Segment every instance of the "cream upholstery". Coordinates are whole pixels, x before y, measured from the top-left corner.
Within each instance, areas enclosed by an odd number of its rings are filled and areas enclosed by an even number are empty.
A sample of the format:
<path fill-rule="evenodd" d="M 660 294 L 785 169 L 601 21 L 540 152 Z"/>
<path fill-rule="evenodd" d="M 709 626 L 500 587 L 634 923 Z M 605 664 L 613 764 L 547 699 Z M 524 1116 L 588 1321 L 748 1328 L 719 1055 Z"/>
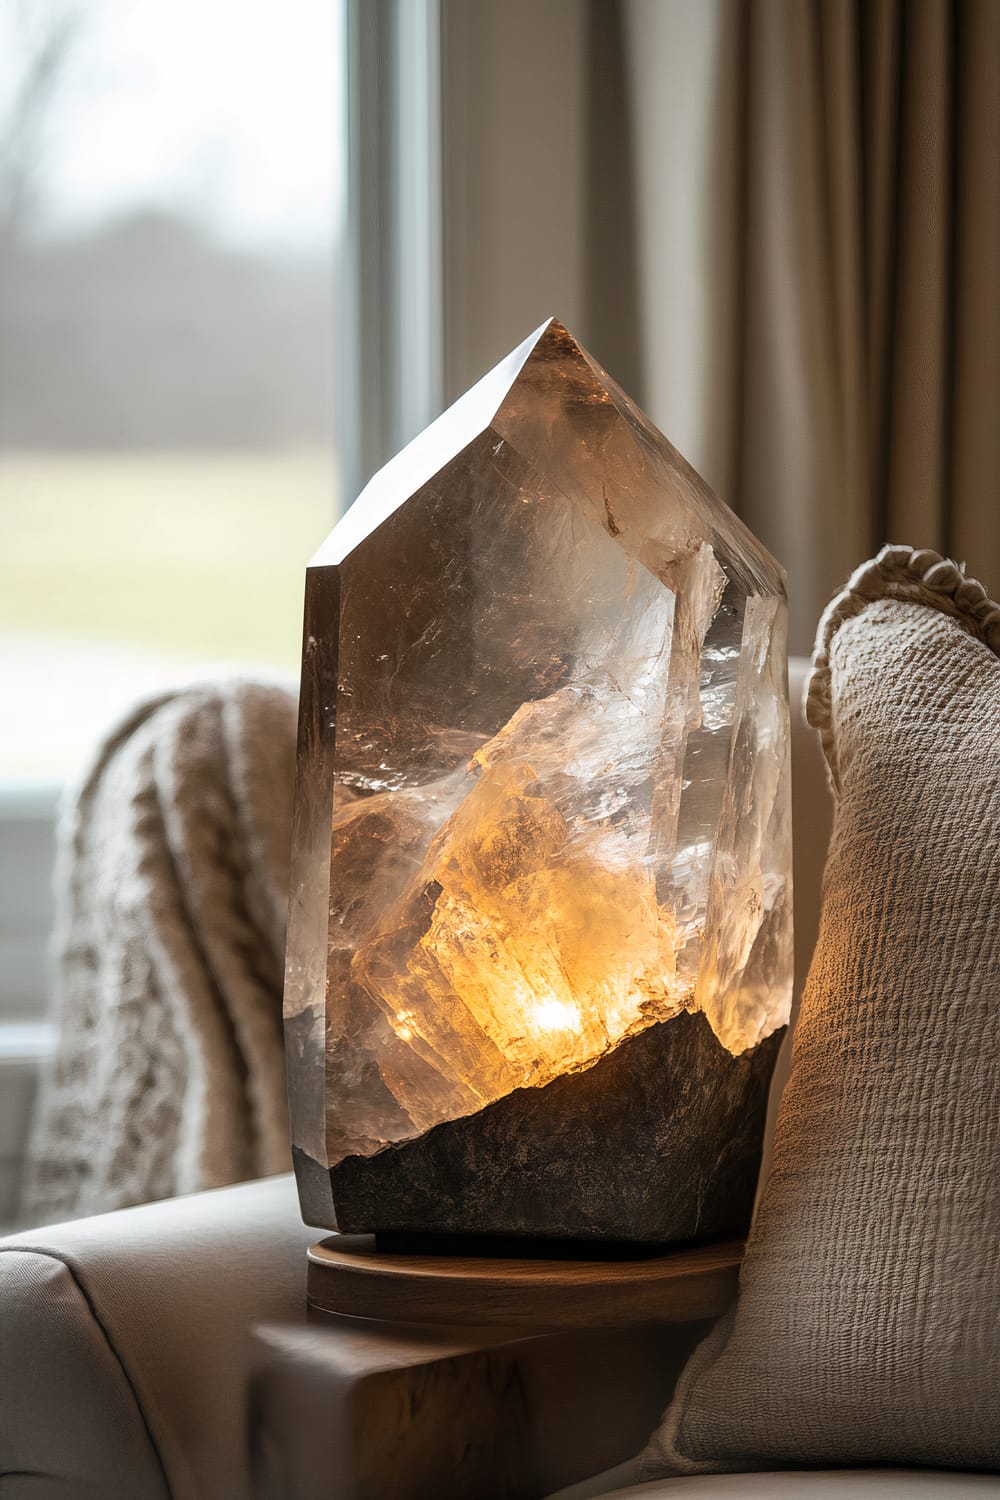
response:
<path fill-rule="evenodd" d="M 813 1500 L 940 1500 L 957 1500 L 962 1497 L 997 1495 L 997 1476 L 911 1469 L 844 1469 L 696 1476 L 657 1481 L 611 1490 L 577 1485 L 552 1496 L 548 1500 L 584 1500 L 599 1496 L 601 1500 L 682 1500 Z M 624 1465 L 601 1478 L 599 1483 L 616 1482 L 632 1466 Z"/>
<path fill-rule="evenodd" d="M 158 1500 L 166 1495 L 181 1500 L 238 1500 L 248 1492 L 245 1398 L 255 1322 L 304 1320 L 305 1249 L 316 1235 L 301 1224 L 293 1179 L 285 1175 L 20 1234 L 0 1244 L 0 1393 L 0 1492 L 5 1500 Z"/>

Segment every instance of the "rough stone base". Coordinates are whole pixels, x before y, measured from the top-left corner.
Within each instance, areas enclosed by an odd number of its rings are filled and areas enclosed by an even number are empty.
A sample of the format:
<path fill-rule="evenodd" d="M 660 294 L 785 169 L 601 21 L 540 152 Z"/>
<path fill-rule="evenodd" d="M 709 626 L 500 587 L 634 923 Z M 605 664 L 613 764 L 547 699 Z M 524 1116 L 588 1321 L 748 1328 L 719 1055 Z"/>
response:
<path fill-rule="evenodd" d="M 749 1224 L 760 1160 L 769 1085 L 783 1030 L 736 1058 L 720 1045 L 704 1015 L 684 1013 L 628 1039 L 587 1071 L 564 1076 L 543 1087 L 520 1089 L 473 1115 L 437 1126 L 422 1136 L 367 1157 L 349 1156 L 329 1170 L 337 1227 L 344 1232 L 493 1235 L 667 1243 L 745 1231 Z"/>

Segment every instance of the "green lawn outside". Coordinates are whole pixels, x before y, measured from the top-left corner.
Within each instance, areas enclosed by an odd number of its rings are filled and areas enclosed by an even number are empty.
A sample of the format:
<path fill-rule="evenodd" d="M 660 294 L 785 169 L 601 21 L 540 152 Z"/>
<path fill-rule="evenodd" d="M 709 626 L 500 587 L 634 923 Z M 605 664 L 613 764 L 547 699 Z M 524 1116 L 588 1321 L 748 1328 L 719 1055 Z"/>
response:
<path fill-rule="evenodd" d="M 339 502 L 333 456 L 318 451 L 286 454 L 24 454 L 0 456 L 0 649 L 9 649 L 18 638 L 58 638 L 126 645 L 199 661 L 223 659 L 293 669 L 299 657 L 304 567 L 335 521 Z"/>

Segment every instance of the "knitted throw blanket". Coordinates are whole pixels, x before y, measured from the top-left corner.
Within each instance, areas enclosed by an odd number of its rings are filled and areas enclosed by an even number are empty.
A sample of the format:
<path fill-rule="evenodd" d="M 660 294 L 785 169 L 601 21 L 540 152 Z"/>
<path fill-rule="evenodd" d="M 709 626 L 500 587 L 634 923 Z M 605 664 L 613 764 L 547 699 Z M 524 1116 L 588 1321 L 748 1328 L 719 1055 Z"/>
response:
<path fill-rule="evenodd" d="M 281 1005 L 295 737 L 295 698 L 283 687 L 233 681 L 169 693 L 141 705 L 109 735 L 60 815 L 53 995 L 58 1037 L 55 1054 L 41 1084 L 22 1204 L 31 1223 L 94 1213 L 284 1170 L 289 1164 Z"/>

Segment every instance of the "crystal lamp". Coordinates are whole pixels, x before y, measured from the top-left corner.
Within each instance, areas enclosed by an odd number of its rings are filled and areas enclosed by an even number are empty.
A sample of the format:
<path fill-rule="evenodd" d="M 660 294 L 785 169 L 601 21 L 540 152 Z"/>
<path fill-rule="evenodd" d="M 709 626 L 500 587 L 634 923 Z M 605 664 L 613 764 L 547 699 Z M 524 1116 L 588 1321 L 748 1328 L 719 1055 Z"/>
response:
<path fill-rule="evenodd" d="M 384 1236 L 453 1236 L 661 1244 L 745 1229 L 752 1204 L 769 1081 L 790 1004 L 792 972 L 786 601 L 781 568 L 560 322 L 547 321 L 374 477 L 311 562 L 307 576 L 285 1015 L 294 1154 L 303 1216 L 311 1224 Z"/>

